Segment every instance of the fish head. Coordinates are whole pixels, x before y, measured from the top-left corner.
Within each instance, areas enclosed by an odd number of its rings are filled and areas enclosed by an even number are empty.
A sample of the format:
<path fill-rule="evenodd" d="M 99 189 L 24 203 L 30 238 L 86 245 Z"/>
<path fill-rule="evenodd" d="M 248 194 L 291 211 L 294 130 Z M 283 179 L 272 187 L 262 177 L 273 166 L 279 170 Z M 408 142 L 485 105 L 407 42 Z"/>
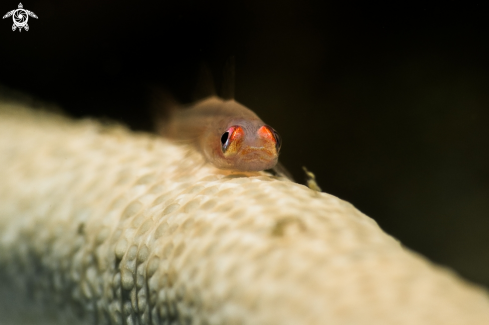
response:
<path fill-rule="evenodd" d="M 221 135 L 219 140 L 220 150 L 220 155 L 225 162 L 229 169 L 233 169 L 241 171 L 259 171 L 273 168 L 277 163 L 282 141 L 280 135 L 272 127 L 265 125 L 260 121 L 247 121 L 229 126 Z"/>

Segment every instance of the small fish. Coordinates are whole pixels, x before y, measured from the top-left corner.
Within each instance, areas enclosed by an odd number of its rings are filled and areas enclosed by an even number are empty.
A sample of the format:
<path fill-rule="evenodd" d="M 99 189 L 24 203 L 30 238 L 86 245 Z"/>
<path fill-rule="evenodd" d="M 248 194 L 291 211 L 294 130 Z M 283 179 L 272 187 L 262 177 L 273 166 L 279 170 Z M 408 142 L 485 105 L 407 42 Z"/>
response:
<path fill-rule="evenodd" d="M 220 169 L 227 169 L 246 172 L 255 171 L 260 171 L 274 168 L 277 164 L 282 141 L 280 135 L 270 126 L 266 124 L 251 110 L 232 99 L 224 100 L 216 96 L 211 96 L 194 104 L 190 108 L 182 109 L 171 109 L 167 121 L 158 124 L 157 132 L 166 137 L 179 141 L 191 143 L 201 152 L 205 159 Z"/>

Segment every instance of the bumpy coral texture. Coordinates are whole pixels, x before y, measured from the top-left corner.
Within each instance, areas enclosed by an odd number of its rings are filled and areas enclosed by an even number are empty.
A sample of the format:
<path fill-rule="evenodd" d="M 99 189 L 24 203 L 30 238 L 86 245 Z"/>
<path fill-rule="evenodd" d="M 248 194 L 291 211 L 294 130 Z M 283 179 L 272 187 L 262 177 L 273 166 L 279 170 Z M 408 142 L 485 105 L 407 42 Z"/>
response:
<path fill-rule="evenodd" d="M 133 133 L 119 126 L 104 125 L 88 120 L 75 122 L 49 113 L 42 113 L 3 103 L 0 110 L 0 256 L 1 282 L 8 283 L 12 294 L 23 293 L 26 313 L 30 301 L 43 304 L 41 309 L 69 315 L 84 324 L 310 324 L 361 325 L 402 324 L 489 325 L 489 299 L 486 291 L 471 285 L 444 269 L 407 250 L 378 227 L 376 223 L 349 204 L 329 194 L 318 193 L 303 186 L 262 173 L 241 175 L 220 171 L 204 163 L 200 155 L 191 149 L 148 134 Z"/>

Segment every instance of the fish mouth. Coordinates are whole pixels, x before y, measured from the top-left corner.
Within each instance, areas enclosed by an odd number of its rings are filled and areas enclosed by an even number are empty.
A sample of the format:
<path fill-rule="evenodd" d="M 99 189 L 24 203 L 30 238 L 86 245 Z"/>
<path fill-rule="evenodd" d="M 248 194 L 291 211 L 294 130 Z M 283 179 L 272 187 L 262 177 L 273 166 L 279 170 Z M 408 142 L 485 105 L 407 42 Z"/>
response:
<path fill-rule="evenodd" d="M 240 154 L 243 159 L 250 160 L 270 160 L 275 159 L 277 155 L 274 151 L 264 147 L 250 147 L 252 146 L 242 149 L 240 153 Z"/>
<path fill-rule="evenodd" d="M 240 152 L 240 156 L 238 164 L 240 169 L 250 171 L 259 171 L 272 168 L 276 165 L 278 158 L 277 154 L 272 150 L 268 149 L 264 147 L 249 147 L 244 149 Z"/>

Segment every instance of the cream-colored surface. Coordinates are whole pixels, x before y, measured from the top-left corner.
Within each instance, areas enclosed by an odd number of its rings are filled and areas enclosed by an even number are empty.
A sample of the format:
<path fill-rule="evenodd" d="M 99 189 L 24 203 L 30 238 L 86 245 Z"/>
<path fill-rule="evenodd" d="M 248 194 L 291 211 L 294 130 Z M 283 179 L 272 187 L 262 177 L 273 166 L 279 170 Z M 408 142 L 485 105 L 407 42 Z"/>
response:
<path fill-rule="evenodd" d="M 331 195 L 316 192 L 301 185 L 275 179 L 263 173 L 231 175 L 204 164 L 200 156 L 188 149 L 149 135 L 132 133 L 121 127 L 101 125 L 92 121 L 75 122 L 46 113 L 33 112 L 11 104 L 1 104 L 0 113 L 0 281 L 14 288 L 2 294 L 19 296 L 22 292 L 54 309 L 55 318 L 70 312 L 87 324 L 307 324 L 362 325 L 400 324 L 489 325 L 489 298 L 487 292 L 466 283 L 453 274 L 402 248 L 398 242 L 380 230 L 375 222 L 347 203 Z M 21 311 L 29 313 L 29 299 L 23 297 Z M 42 318 L 34 318 L 33 323 L 42 323 Z"/>

